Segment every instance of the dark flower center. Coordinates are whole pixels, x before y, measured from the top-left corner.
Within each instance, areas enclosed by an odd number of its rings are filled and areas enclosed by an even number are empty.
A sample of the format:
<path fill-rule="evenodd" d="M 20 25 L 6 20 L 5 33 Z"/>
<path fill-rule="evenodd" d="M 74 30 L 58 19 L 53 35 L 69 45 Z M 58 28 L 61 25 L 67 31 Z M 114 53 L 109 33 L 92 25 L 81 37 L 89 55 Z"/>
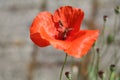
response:
<path fill-rule="evenodd" d="M 72 28 L 68 27 L 64 27 L 64 26 L 61 21 L 62 20 L 59 20 L 57 28 L 58 34 L 56 38 L 60 40 L 66 40 L 72 30 Z"/>

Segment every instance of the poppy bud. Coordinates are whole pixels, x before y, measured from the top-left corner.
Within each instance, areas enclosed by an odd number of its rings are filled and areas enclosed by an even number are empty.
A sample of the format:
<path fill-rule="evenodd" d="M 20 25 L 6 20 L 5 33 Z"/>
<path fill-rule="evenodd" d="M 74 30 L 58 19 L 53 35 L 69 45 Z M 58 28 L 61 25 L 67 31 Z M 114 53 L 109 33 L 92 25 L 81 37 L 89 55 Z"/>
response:
<path fill-rule="evenodd" d="M 98 54 L 100 50 L 100 49 L 98 47 L 96 50 Z"/>
<path fill-rule="evenodd" d="M 108 18 L 108 16 L 106 15 L 104 15 L 103 18 L 104 21 L 106 22 Z"/>
<path fill-rule="evenodd" d="M 111 72 L 115 71 L 115 65 L 113 64 L 110 65 L 110 70 Z"/>
<path fill-rule="evenodd" d="M 119 14 L 120 12 L 120 7 L 118 5 L 114 10 L 116 14 Z"/>
<path fill-rule="evenodd" d="M 104 72 L 103 71 L 99 71 L 98 74 L 101 79 L 103 79 L 103 76 Z"/>
<path fill-rule="evenodd" d="M 115 79 L 116 77 L 115 68 L 116 70 L 116 68 L 114 64 L 111 64 L 110 67 L 111 74 L 110 75 L 110 80 L 117 80 Z"/>
<path fill-rule="evenodd" d="M 71 80 L 72 78 L 72 76 L 70 72 L 65 72 L 65 74 L 68 80 Z"/>
<path fill-rule="evenodd" d="M 114 40 L 114 37 L 112 35 L 108 35 L 107 38 L 107 44 L 111 44 Z"/>

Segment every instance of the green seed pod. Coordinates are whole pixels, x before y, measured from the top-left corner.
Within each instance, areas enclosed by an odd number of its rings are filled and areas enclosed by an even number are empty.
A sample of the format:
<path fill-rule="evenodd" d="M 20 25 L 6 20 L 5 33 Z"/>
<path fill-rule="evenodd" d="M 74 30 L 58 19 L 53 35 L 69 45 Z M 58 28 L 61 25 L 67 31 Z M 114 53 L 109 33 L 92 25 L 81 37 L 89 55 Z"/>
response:
<path fill-rule="evenodd" d="M 71 80 L 72 78 L 72 76 L 70 72 L 65 72 L 65 74 L 68 80 Z"/>
<path fill-rule="evenodd" d="M 100 49 L 98 48 L 96 50 L 98 54 L 100 51 Z"/>
<path fill-rule="evenodd" d="M 120 7 L 118 5 L 114 10 L 116 14 L 119 14 L 120 12 Z"/>
<path fill-rule="evenodd" d="M 110 70 L 111 72 L 115 71 L 115 65 L 113 64 L 111 65 L 110 66 Z"/>
<path fill-rule="evenodd" d="M 104 15 L 103 18 L 104 21 L 106 22 L 108 18 L 108 16 L 106 15 Z"/>
<path fill-rule="evenodd" d="M 98 74 L 101 79 L 103 79 L 103 76 L 104 72 L 103 71 L 99 71 Z"/>
<path fill-rule="evenodd" d="M 107 38 L 107 43 L 108 45 L 112 43 L 114 41 L 114 37 L 112 35 L 108 35 Z"/>

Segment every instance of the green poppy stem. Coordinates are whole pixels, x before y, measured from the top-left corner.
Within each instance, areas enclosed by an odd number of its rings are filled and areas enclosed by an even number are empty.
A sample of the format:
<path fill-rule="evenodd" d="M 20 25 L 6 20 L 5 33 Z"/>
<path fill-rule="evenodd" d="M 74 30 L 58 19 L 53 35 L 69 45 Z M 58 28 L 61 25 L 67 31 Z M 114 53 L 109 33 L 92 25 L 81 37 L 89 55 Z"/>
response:
<path fill-rule="evenodd" d="M 117 24 L 118 20 L 117 22 L 118 17 L 117 19 L 118 15 L 116 13 L 115 17 L 114 26 L 114 31 L 113 35 L 114 39 L 113 43 L 114 45 L 114 52 L 115 64 L 119 63 L 118 62 L 117 54 L 117 50 L 115 44 L 116 44 L 115 39 L 118 27 Z"/>
<path fill-rule="evenodd" d="M 105 16 L 107 15 L 103 16 L 103 22 L 104 20 L 103 27 L 101 33 L 101 38 L 100 43 L 101 41 L 100 45 L 101 44 L 100 48 L 102 48 L 104 46 L 105 42 L 105 32 L 107 20 L 107 16 Z"/>
<path fill-rule="evenodd" d="M 63 65 L 62 66 L 60 73 L 60 77 L 59 80 L 62 80 L 62 76 L 64 68 L 65 65 L 67 61 L 67 56 L 69 55 L 66 54 Z"/>
<path fill-rule="evenodd" d="M 103 43 L 101 44 L 105 44 L 105 34 L 104 34 L 106 26 L 106 21 L 104 21 L 102 32 Z M 103 45 L 102 46 L 103 48 Z"/>
<path fill-rule="evenodd" d="M 116 79 L 115 76 L 115 72 L 114 71 L 110 73 L 110 79 L 108 80 L 115 80 Z"/>
<path fill-rule="evenodd" d="M 98 80 L 98 76 L 99 66 L 100 55 L 98 51 L 97 54 L 97 59 L 96 70 L 96 80 Z"/>

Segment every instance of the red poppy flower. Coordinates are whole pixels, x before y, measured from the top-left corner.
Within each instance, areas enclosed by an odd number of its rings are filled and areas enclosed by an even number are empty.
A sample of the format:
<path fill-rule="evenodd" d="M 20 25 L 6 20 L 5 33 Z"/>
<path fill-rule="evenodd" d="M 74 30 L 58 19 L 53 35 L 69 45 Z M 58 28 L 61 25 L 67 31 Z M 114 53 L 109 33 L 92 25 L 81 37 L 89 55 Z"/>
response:
<path fill-rule="evenodd" d="M 86 54 L 98 37 L 99 33 L 99 31 L 97 30 L 80 30 L 80 26 L 84 16 L 84 12 L 80 9 L 71 7 L 72 6 L 63 6 L 56 10 L 54 14 L 53 15 L 47 11 L 39 13 L 34 20 L 30 28 L 30 37 L 33 42 L 37 45 L 41 47 L 43 47 L 47 46 L 51 44 L 52 45 L 56 48 L 62 50 L 63 50 L 69 55 L 74 57 L 79 58 Z"/>

